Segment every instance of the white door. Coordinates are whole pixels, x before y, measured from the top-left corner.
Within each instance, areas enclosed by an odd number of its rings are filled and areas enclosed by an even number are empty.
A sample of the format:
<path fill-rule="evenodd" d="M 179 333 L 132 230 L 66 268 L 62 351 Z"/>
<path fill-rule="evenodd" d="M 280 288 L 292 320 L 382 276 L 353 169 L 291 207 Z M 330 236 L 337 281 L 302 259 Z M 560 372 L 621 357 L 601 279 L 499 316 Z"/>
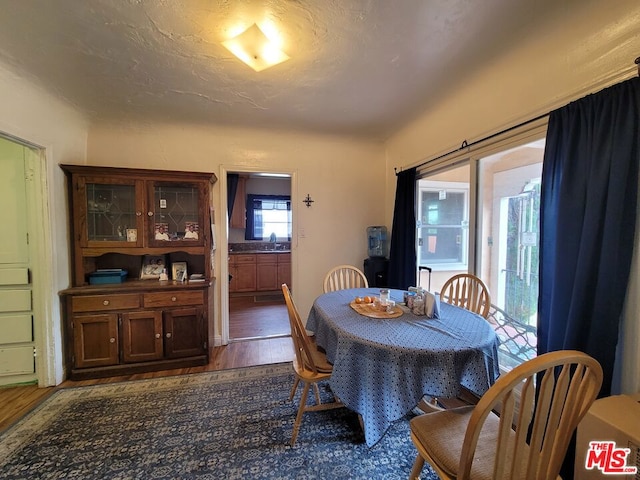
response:
<path fill-rule="evenodd" d="M 0 244 L 0 385 L 30 382 L 36 382 L 34 354 L 34 340 L 32 294 L 28 231 L 28 204 L 25 171 L 25 160 L 28 148 L 0 137 L 0 226 L 2 233 L 2 240 Z"/>

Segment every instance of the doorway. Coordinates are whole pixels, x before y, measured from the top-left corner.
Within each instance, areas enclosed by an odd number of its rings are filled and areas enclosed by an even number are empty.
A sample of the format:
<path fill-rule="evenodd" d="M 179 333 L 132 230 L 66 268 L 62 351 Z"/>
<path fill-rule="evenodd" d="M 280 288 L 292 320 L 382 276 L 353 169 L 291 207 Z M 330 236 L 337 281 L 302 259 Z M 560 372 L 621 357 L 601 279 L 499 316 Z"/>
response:
<path fill-rule="evenodd" d="M 227 240 L 228 262 L 228 342 L 242 341 L 289 336 L 290 330 L 286 307 L 280 288 L 283 282 L 291 286 L 291 243 L 292 221 L 291 196 L 291 175 L 283 173 L 231 171 L 227 173 L 227 208 L 228 230 Z"/>
<path fill-rule="evenodd" d="M 0 385 L 36 383 L 38 379 L 36 367 L 36 328 L 42 320 L 36 313 L 39 307 L 33 301 L 39 299 L 38 290 L 34 285 L 34 249 L 39 241 L 34 229 L 34 177 L 39 169 L 40 151 L 0 136 L 0 164 L 3 174 L 0 178 L 0 197 L 3 207 L 0 211 L 0 224 L 6 226 L 0 248 Z"/>

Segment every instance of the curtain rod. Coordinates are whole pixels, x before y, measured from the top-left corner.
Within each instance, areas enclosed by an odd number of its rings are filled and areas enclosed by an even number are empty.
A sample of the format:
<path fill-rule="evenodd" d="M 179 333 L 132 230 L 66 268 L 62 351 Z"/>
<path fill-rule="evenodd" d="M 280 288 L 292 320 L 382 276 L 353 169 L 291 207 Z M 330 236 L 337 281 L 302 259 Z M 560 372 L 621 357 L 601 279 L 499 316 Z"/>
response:
<path fill-rule="evenodd" d="M 411 167 L 417 169 L 427 164 L 453 154 L 467 148 L 489 140 L 497 136 L 502 135 L 511 131 L 522 127 L 539 120 L 549 115 L 551 112 L 547 112 L 536 117 L 525 121 L 474 141 L 469 143 L 465 139 L 459 148 L 442 154 Z M 638 57 L 633 61 L 638 67 L 638 76 L 640 76 L 640 57 Z M 396 176 L 404 170 L 401 166 L 399 172 L 396 166 L 394 168 L 394 172 Z"/>
<path fill-rule="evenodd" d="M 470 143 L 466 140 L 464 140 L 459 148 L 442 154 L 434 158 L 432 158 L 410 168 L 419 168 L 429 163 L 453 154 L 464 149 L 486 141 L 498 136 L 499 136 L 537 121 L 551 114 L 548 112 L 538 116 L 502 130 L 474 141 Z M 402 166 L 399 172 L 395 166 L 394 171 L 396 176 L 403 171 Z"/>

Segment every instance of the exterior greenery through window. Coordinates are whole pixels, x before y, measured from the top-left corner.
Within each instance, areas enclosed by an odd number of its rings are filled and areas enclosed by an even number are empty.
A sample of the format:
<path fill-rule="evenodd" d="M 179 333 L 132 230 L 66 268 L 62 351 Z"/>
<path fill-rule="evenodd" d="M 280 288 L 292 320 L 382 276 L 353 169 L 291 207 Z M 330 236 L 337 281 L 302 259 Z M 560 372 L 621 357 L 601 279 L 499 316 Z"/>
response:
<path fill-rule="evenodd" d="M 537 316 L 539 247 L 537 239 L 539 235 L 540 187 L 539 178 L 536 182 L 528 182 L 520 195 L 506 199 L 508 203 L 508 232 L 507 237 L 505 310 L 512 318 L 519 319 L 529 324 Z"/>
<path fill-rule="evenodd" d="M 291 239 L 291 200 L 289 195 L 275 195 L 249 194 L 247 197 L 247 214 L 245 236 L 245 240 L 277 241 L 275 240 L 288 241 Z"/>

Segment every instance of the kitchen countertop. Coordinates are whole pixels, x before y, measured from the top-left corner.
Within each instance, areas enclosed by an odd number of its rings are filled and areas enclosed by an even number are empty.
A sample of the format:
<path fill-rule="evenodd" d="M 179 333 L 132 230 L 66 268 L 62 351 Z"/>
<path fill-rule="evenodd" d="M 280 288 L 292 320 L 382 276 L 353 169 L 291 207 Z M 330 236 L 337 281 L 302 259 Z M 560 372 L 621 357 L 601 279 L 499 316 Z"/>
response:
<path fill-rule="evenodd" d="M 283 253 L 291 253 L 291 250 L 240 250 L 236 251 L 229 251 L 230 256 L 231 255 L 246 254 L 262 254 Z"/>

